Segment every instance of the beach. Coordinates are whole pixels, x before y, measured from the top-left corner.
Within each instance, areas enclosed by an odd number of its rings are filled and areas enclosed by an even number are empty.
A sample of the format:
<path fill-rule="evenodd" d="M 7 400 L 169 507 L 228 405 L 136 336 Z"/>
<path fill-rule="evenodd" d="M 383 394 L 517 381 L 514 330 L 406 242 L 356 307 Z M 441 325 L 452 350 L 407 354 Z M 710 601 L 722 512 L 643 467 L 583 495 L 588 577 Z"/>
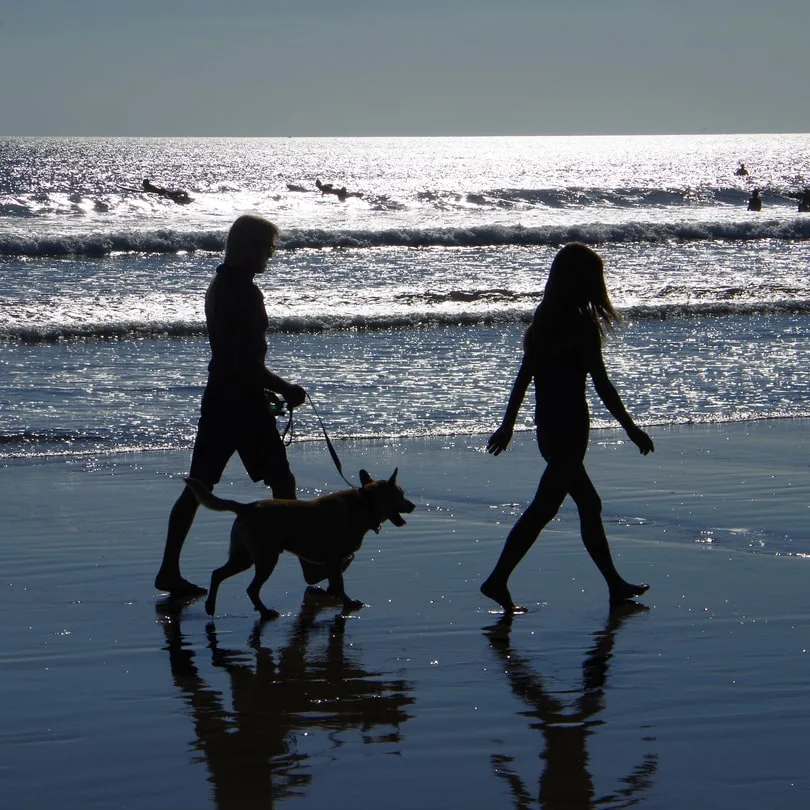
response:
<path fill-rule="evenodd" d="M 509 621 L 477 591 L 517 514 L 532 496 L 541 467 L 532 433 L 520 433 L 505 456 L 484 454 L 485 435 L 337 442 L 346 475 L 355 482 L 361 467 L 380 478 L 399 468 L 399 481 L 418 508 L 401 529 L 388 524 L 369 536 L 346 576 L 347 591 L 367 606 L 344 618 L 330 600 L 307 594 L 295 560 L 285 554 L 261 595 L 281 618 L 260 625 L 245 594 L 247 573 L 224 582 L 212 620 L 199 601 L 175 604 L 152 590 L 168 515 L 189 463 L 187 451 L 6 459 L 0 471 L 5 542 L 0 546 L 2 647 L 5 717 L 0 732 L 0 784 L 7 807 L 113 808 L 234 807 L 540 808 L 804 808 L 810 799 L 805 760 L 810 736 L 806 692 L 810 674 L 810 611 L 807 594 L 810 423 L 805 418 L 651 428 L 657 452 L 643 459 L 616 429 L 593 431 L 587 466 L 604 502 L 604 516 L 617 566 L 626 578 L 652 585 L 635 608 L 609 611 L 606 589 L 580 543 L 575 512 L 568 502 L 511 578 L 512 593 L 530 611 Z M 184 552 L 184 574 L 201 584 L 225 558 L 230 516 L 200 511 Z M 344 487 L 321 442 L 304 442 L 289 449 L 302 498 Z M 262 493 L 233 461 L 217 493 L 239 500 L 255 500 Z"/>
<path fill-rule="evenodd" d="M 0 729 L 0 796 L 8 807 L 152 810 L 163 808 L 522 808 L 802 809 L 808 805 L 806 687 L 810 676 L 807 599 L 810 300 L 807 265 L 810 218 L 795 209 L 810 151 L 808 135 L 358 138 L 5 138 L 0 141 L 0 504 L 5 543 L 0 543 L 0 659 L 6 711 Z M 406 525 L 371 533 L 346 576 L 347 592 L 367 606 L 343 618 L 333 602 L 306 590 L 297 562 L 284 554 L 261 596 L 281 617 L 261 625 L 247 597 L 248 573 L 224 582 L 211 618 L 200 601 L 174 603 L 153 589 L 170 511 L 186 476 L 210 354 L 202 303 L 231 221 L 248 210 L 270 217 L 282 230 L 278 253 L 257 281 L 268 313 L 268 367 L 308 391 L 353 483 L 362 467 L 378 479 L 393 473 L 417 506 Z M 604 260 L 607 287 L 624 323 L 603 343 L 606 367 L 630 414 L 655 439 L 656 453 L 642 458 L 588 387 L 593 428 L 587 466 L 604 503 L 604 518 L 618 569 L 627 580 L 651 584 L 637 607 L 611 612 L 605 586 L 582 546 L 576 512 L 568 502 L 512 575 L 512 595 L 530 611 L 509 621 L 478 591 L 541 475 L 528 394 L 510 451 L 495 459 L 482 450 L 502 415 L 520 358 L 522 332 L 540 301 L 551 261 L 562 243 L 574 240 L 593 246 Z M 298 409 L 289 454 L 302 498 L 344 488 L 310 405 Z M 226 559 L 230 515 L 199 512 L 183 555 L 183 574 L 202 585 Z M 244 502 L 265 496 L 234 459 L 216 493 Z M 194 198 L 185 206 L 137 189 L 144 175 Z M 343 201 L 317 190 L 317 178 L 363 194 Z M 762 212 L 746 210 L 753 186 L 762 189 Z M 732 173 L 744 157 L 750 176 Z"/>

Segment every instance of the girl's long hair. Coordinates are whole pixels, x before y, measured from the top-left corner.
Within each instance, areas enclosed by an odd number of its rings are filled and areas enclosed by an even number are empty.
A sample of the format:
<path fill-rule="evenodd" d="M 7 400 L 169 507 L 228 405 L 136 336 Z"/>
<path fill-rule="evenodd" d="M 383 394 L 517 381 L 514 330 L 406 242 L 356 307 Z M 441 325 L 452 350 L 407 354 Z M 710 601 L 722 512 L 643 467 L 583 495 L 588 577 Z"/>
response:
<path fill-rule="evenodd" d="M 559 250 L 552 263 L 541 303 L 536 309 L 533 321 L 524 335 L 524 350 L 533 354 L 534 345 L 540 338 L 542 332 L 562 325 L 572 317 L 583 316 L 592 324 L 601 340 L 621 319 L 610 300 L 605 283 L 602 259 L 592 250 L 582 243 L 569 243 Z"/>
<path fill-rule="evenodd" d="M 582 243 L 568 243 L 556 255 L 551 266 L 542 301 L 535 317 L 549 317 L 553 322 L 573 311 L 587 316 L 594 324 L 603 338 L 621 319 L 611 303 L 605 283 L 603 263 L 599 255 Z"/>

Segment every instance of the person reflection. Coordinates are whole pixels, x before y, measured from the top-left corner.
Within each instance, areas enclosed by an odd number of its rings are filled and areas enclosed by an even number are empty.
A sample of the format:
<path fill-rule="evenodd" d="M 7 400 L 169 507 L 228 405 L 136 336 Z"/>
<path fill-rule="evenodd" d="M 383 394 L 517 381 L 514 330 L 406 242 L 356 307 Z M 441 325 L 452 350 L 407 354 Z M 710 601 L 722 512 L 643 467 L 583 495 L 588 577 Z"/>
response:
<path fill-rule="evenodd" d="M 331 734 L 359 729 L 363 743 L 400 743 L 402 725 L 409 717 L 407 708 L 413 701 L 410 683 L 369 672 L 344 652 L 345 619 L 317 620 L 321 610 L 335 605 L 318 594 L 317 589 L 309 589 L 286 642 L 275 653 L 261 643 L 264 622 L 257 621 L 246 647 L 235 649 L 223 647 L 213 622 L 205 627 L 212 669 L 197 660 L 199 654 L 182 634 L 182 612 L 188 603 L 168 598 L 157 603 L 156 609 L 164 631 L 172 678 L 193 719 L 195 738 L 191 747 L 207 765 L 217 810 L 269 809 L 288 797 L 304 795 L 314 776 L 307 762 L 308 754 L 297 749 L 298 735 L 321 731 Z M 226 673 L 226 688 L 218 688 L 220 673 Z M 310 650 L 312 642 L 325 640 L 320 649 Z M 340 745 L 330 737 L 329 747 Z"/>
<path fill-rule="evenodd" d="M 612 608 L 604 628 L 594 634 L 595 642 L 586 655 L 582 669 L 582 685 L 573 704 L 547 689 L 541 676 L 527 659 L 513 649 L 510 638 L 513 616 L 507 613 L 494 625 L 484 629 L 492 650 L 502 662 L 513 693 L 530 708 L 521 715 L 531 718 L 531 728 L 541 730 L 546 745 L 541 757 L 546 762 L 539 781 L 539 806 L 545 810 L 587 810 L 608 805 L 625 806 L 635 802 L 636 797 L 651 787 L 658 764 L 657 754 L 647 753 L 629 774 L 618 779 L 621 786 L 608 795 L 597 797 L 589 767 L 588 741 L 601 722 L 598 717 L 605 707 L 605 687 L 617 630 L 626 618 L 648 609 L 636 602 Z M 513 766 L 513 760 L 509 755 L 493 754 L 490 758 L 495 775 L 506 782 L 512 795 L 514 807 L 521 810 L 531 805 L 531 793 Z"/>

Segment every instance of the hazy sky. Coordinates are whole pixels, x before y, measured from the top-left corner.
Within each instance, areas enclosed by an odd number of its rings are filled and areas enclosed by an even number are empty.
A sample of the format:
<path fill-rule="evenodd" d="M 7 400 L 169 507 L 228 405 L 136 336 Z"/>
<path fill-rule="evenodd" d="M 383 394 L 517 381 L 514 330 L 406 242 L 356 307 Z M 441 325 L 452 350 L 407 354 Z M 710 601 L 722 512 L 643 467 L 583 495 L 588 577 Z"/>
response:
<path fill-rule="evenodd" d="M 810 132 L 810 78 L 808 68 L 810 0 L 384 0 L 4 0 L 0 12 L 0 135 L 120 135 L 263 136 L 753 132 Z"/>

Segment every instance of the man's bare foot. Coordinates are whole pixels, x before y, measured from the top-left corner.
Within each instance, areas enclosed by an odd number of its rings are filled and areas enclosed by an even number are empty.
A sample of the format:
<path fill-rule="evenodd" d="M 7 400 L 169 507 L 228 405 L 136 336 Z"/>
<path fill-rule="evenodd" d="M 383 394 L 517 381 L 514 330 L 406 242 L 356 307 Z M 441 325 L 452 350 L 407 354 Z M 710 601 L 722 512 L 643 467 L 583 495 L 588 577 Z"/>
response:
<path fill-rule="evenodd" d="M 179 576 L 171 577 L 159 574 L 155 580 L 155 588 L 160 591 L 169 593 L 172 597 L 181 598 L 186 598 L 205 595 L 207 593 L 207 589 L 190 582 Z"/>
<path fill-rule="evenodd" d="M 623 581 L 610 587 L 610 604 L 615 605 L 632 600 L 644 594 L 649 588 L 649 584 L 633 584 Z"/>
<path fill-rule="evenodd" d="M 497 603 L 509 614 L 515 614 L 528 612 L 526 608 L 514 604 L 509 591 L 505 584 L 492 583 L 489 579 L 481 585 L 480 589 L 481 593 Z"/>

